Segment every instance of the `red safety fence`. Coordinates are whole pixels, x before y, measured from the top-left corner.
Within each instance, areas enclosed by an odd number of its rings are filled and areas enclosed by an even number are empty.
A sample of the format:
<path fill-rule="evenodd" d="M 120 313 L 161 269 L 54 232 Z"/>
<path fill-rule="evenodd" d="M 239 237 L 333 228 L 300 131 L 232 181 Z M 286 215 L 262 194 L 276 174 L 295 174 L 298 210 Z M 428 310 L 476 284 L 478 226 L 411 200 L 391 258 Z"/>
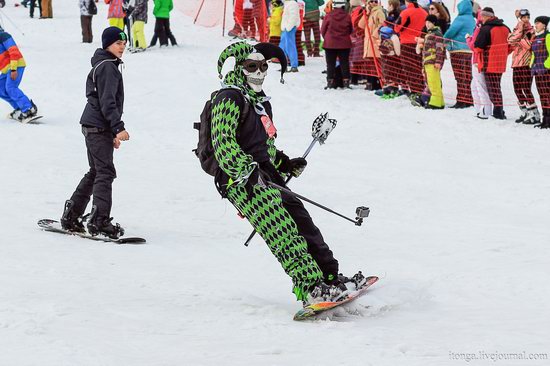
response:
<path fill-rule="evenodd" d="M 485 50 L 479 49 L 472 50 L 467 44 L 432 36 L 427 49 L 423 42 L 425 34 L 420 35 L 422 47 L 417 47 L 417 43 L 401 44 L 398 36 L 394 39 L 372 39 L 370 29 L 363 30 L 355 27 L 352 37 L 352 48 L 350 56 L 350 69 L 353 74 L 378 77 L 382 85 L 405 89 L 417 94 L 431 95 L 428 85 L 428 77 L 425 64 L 436 64 L 435 59 L 442 61 L 442 67 L 438 74 L 443 88 L 443 95 L 436 95 L 448 101 L 455 101 L 470 105 L 475 104 L 480 106 L 493 105 L 498 107 L 508 105 L 519 105 L 530 106 L 536 103 L 546 109 L 550 107 L 550 76 L 549 71 L 533 77 L 529 62 L 532 52 L 529 48 L 531 44 L 530 40 L 522 40 L 522 47 L 526 48 L 527 55 L 523 56 L 526 61 L 522 64 L 511 67 L 511 54 L 515 48 L 507 43 L 488 46 Z M 380 52 L 380 57 L 364 57 L 366 53 L 364 47 L 374 47 Z M 537 93 L 542 102 L 536 101 Z M 366 43 L 364 37 L 371 37 Z M 545 52 L 541 46 L 538 52 Z M 435 60 L 426 62 L 426 58 Z M 442 45 L 446 48 L 436 47 Z"/>
<path fill-rule="evenodd" d="M 416 43 L 401 43 L 379 37 L 374 40 L 372 31 L 367 24 L 366 29 L 360 29 L 354 20 L 354 31 L 352 35 L 352 47 L 350 55 L 350 70 L 352 74 L 377 77 L 383 86 L 392 86 L 430 97 L 433 93 L 428 86 L 430 83 L 439 95 L 434 96 L 469 105 L 474 104 L 480 106 L 493 105 L 498 107 L 502 106 L 542 104 L 543 108 L 550 109 L 550 72 L 542 72 L 534 77 L 528 64 L 511 67 L 509 54 L 515 49 L 507 43 L 492 45 L 485 50 L 472 50 L 465 44 L 447 39 L 431 37 L 427 47 L 419 50 Z M 195 24 L 208 27 L 221 26 L 232 36 L 277 44 L 280 40 L 279 35 L 270 34 L 268 9 L 265 0 L 175 0 L 176 7 L 185 14 L 193 18 Z M 302 22 L 296 34 L 296 39 L 300 64 L 305 64 L 305 57 L 302 47 L 302 32 L 305 40 L 305 50 L 308 56 L 318 56 L 321 40 L 319 28 L 322 21 L 316 14 L 304 13 L 301 3 L 301 12 Z M 431 67 L 426 67 L 426 58 L 437 59 L 427 63 L 433 65 L 441 62 L 441 70 L 435 70 Z M 532 41 L 521 41 L 524 48 L 526 43 L 530 46 Z M 368 55 L 378 55 L 380 57 L 364 57 Z M 403 27 L 401 33 L 410 29 Z M 540 52 L 544 52 L 544 47 L 539 47 Z M 370 38 L 365 43 L 365 36 Z"/>

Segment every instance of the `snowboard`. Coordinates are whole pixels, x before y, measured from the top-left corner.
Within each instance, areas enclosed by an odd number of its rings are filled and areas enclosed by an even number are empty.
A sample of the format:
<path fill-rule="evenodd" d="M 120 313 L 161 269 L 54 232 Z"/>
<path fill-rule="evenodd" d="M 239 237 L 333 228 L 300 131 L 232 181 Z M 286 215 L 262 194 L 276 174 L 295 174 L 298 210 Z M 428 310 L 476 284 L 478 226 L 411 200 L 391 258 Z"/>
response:
<path fill-rule="evenodd" d="M 377 282 L 379 278 L 376 276 L 370 276 L 366 278 L 366 283 L 360 288 L 356 290 L 351 292 L 346 298 L 340 301 L 334 302 L 323 302 L 309 305 L 299 310 L 295 315 L 293 319 L 296 321 L 311 320 L 315 320 L 317 316 L 321 314 L 326 311 L 333 309 L 337 307 L 351 302 L 365 294 L 370 286 Z"/>
<path fill-rule="evenodd" d="M 44 117 L 40 115 L 35 115 L 37 116 L 30 117 L 21 121 L 20 121 L 17 119 L 12 118 L 9 114 L 7 117 L 7 118 L 21 123 L 24 124 L 40 124 L 39 120 Z"/>
<path fill-rule="evenodd" d="M 40 115 L 38 115 L 36 116 L 30 117 L 21 121 L 19 121 L 23 124 L 39 124 L 38 120 L 44 117 Z"/>
<path fill-rule="evenodd" d="M 142 244 L 146 243 L 146 239 L 138 237 L 122 237 L 118 239 L 114 239 L 101 235 L 93 236 L 87 233 L 80 233 L 68 231 L 63 229 L 59 221 L 50 219 L 41 219 L 37 223 L 40 228 L 46 231 L 69 235 L 79 236 L 79 237 L 92 240 L 97 241 L 109 242 L 117 244 Z"/>

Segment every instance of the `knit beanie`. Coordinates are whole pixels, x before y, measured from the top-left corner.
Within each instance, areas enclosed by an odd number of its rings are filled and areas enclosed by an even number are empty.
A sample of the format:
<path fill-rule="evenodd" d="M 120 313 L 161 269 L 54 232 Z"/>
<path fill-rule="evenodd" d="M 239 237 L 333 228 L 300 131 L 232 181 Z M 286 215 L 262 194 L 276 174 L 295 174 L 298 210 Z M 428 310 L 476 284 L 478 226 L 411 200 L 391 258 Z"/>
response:
<path fill-rule="evenodd" d="M 550 17 L 546 16 L 539 16 L 535 19 L 535 23 L 539 22 L 543 24 L 544 24 L 547 28 L 550 21 Z"/>
<path fill-rule="evenodd" d="M 120 40 L 126 41 L 127 37 L 124 31 L 117 27 L 112 26 L 105 29 L 102 34 L 102 49 L 106 49 L 111 45 L 116 42 Z"/>
<path fill-rule="evenodd" d="M 481 14 L 482 16 L 491 17 L 495 17 L 495 14 L 493 8 L 489 7 L 485 7 L 484 9 L 483 7 Z"/>
<path fill-rule="evenodd" d="M 425 21 L 428 21 L 433 24 L 436 25 L 438 24 L 438 20 L 437 16 L 436 16 L 432 14 L 431 14 L 426 17 Z"/>
<path fill-rule="evenodd" d="M 345 8 L 346 4 L 347 4 L 347 0 L 333 0 L 332 3 L 332 7 L 335 8 Z"/>

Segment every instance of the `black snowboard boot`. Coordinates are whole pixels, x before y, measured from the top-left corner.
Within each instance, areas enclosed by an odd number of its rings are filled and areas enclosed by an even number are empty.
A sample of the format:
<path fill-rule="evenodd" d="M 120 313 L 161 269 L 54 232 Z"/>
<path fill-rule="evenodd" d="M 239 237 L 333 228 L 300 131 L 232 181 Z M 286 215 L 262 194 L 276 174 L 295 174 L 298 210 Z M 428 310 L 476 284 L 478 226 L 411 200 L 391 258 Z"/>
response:
<path fill-rule="evenodd" d="M 521 115 L 518 119 L 515 120 L 516 123 L 523 123 L 526 119 L 528 117 L 528 113 L 527 106 L 523 105 L 524 104 L 519 104 L 519 108 L 520 108 L 522 114 Z"/>
<path fill-rule="evenodd" d="M 343 88 L 346 89 L 351 89 L 350 84 L 350 79 L 343 79 Z"/>
<path fill-rule="evenodd" d="M 364 286 L 366 282 L 366 279 L 360 270 L 349 280 L 355 285 L 355 289 L 358 289 Z"/>
<path fill-rule="evenodd" d="M 73 211 L 74 203 L 72 200 L 67 200 L 64 206 L 64 210 L 60 222 L 63 229 L 69 231 L 73 232 L 84 233 L 85 229 L 80 216 Z"/>
<path fill-rule="evenodd" d="M 325 282 L 321 282 L 314 286 L 314 287 L 307 296 L 307 299 L 303 301 L 304 307 L 310 305 L 323 302 L 333 302 L 340 301 L 346 298 L 347 294 L 347 289 L 344 284 L 332 285 L 326 284 Z"/>
<path fill-rule="evenodd" d="M 364 286 L 367 280 L 360 270 L 350 278 L 346 276 L 341 273 L 336 276 L 331 274 L 325 277 L 325 283 L 328 285 L 332 285 L 337 286 L 345 290 L 349 290 L 354 291 Z"/>
<path fill-rule="evenodd" d="M 113 218 L 107 218 L 97 217 L 97 207 L 94 205 L 88 219 L 87 228 L 90 235 L 95 236 L 100 234 L 108 237 L 112 239 L 117 239 L 124 235 L 124 229 L 117 222 L 114 226 L 112 223 Z"/>
<path fill-rule="evenodd" d="M 324 89 L 326 90 L 329 89 L 336 89 L 336 85 L 334 79 L 327 79 L 327 84 Z"/>
<path fill-rule="evenodd" d="M 539 124 L 534 126 L 534 127 L 544 129 L 550 128 L 550 109 L 544 109 L 543 112 L 543 118 L 542 123 Z"/>
<path fill-rule="evenodd" d="M 495 106 L 493 110 L 493 116 L 495 119 L 506 120 L 506 116 L 504 110 L 502 106 Z"/>

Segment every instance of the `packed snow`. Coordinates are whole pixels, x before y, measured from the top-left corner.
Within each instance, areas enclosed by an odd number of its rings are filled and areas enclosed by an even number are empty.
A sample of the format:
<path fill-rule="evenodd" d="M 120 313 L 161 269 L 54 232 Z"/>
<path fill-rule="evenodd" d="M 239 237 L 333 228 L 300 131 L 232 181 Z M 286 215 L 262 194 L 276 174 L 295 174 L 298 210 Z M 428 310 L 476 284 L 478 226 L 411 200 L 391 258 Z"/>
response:
<path fill-rule="evenodd" d="M 259 237 L 247 248 L 242 245 L 252 228 L 227 201 L 220 199 L 209 176 L 203 173 L 192 151 L 198 138 L 192 127 L 210 93 L 219 87 L 215 61 L 230 39 L 221 37 L 221 29 L 194 27 L 191 19 L 174 10 L 171 25 L 180 46 L 124 55 L 125 108 L 124 119 L 131 138 L 114 154 L 118 177 L 114 183 L 113 217 L 126 228 L 127 234 L 147 237 L 147 245 L 112 245 L 38 230 L 37 219 L 60 217 L 64 204 L 87 169 L 86 151 L 78 123 L 85 103 L 84 85 L 93 52 L 100 45 L 101 31 L 107 25 L 105 4 L 99 3 L 99 14 L 93 18 L 94 44 L 81 44 L 77 1 L 55 0 L 53 20 L 30 19 L 25 9 L 10 2 L 0 12 L 4 28 L 13 35 L 28 64 L 21 88 L 35 101 L 44 117 L 40 125 L 22 125 L 4 118 L 0 122 L 0 215 L 0 366 L 194 365 L 456 365 L 468 363 L 470 353 L 485 359 L 471 360 L 470 364 L 548 365 L 550 330 L 548 265 L 550 237 L 550 132 L 514 123 L 520 111 L 506 105 L 507 121 L 475 119 L 473 109 L 429 111 L 413 108 L 406 99 L 385 101 L 362 89 L 324 91 L 324 59 L 310 59 L 298 74 L 288 74 L 283 86 L 273 66 L 265 86 L 274 106 L 274 121 L 279 131 L 278 146 L 291 156 L 301 155 L 309 144 L 312 120 L 323 111 L 339 121 L 325 145 L 313 148 L 306 171 L 290 185 L 297 192 L 352 217 L 357 206 L 370 206 L 371 214 L 361 228 L 308 205 L 310 211 L 347 275 L 359 270 L 380 276 L 380 281 L 352 307 L 359 314 L 302 324 L 291 319 L 300 306 L 291 292 L 291 283 Z M 492 5 L 511 27 L 516 1 L 501 0 Z M 533 14 L 550 13 L 548 0 L 524 0 Z M 539 360 L 504 359 L 503 354 L 524 354 Z M 154 21 L 151 8 L 146 37 L 152 36 Z M 0 114 L 10 113 L 9 104 L 1 103 Z M 508 104 L 514 104 L 511 88 L 505 93 Z"/>

